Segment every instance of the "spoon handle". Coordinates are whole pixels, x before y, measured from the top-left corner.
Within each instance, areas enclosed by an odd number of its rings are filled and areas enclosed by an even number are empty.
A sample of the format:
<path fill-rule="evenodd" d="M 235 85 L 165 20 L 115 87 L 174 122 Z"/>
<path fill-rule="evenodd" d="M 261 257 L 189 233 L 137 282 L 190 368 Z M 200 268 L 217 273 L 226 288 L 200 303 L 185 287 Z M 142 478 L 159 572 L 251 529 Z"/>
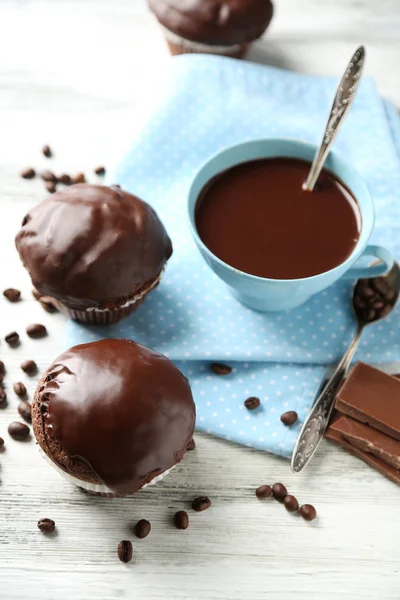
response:
<path fill-rule="evenodd" d="M 363 326 L 359 325 L 352 341 L 343 357 L 329 381 L 315 403 L 302 428 L 293 453 L 291 463 L 291 467 L 294 472 L 298 473 L 304 469 L 311 459 L 323 437 L 328 425 L 334 404 L 335 398 L 341 386 L 352 359 L 358 346 L 363 328 Z"/>
<path fill-rule="evenodd" d="M 341 80 L 337 89 L 320 148 L 315 157 L 306 181 L 303 186 L 305 190 L 312 191 L 314 187 L 331 146 L 353 102 L 361 77 L 365 60 L 365 50 L 363 46 L 359 46 L 353 55 Z"/>

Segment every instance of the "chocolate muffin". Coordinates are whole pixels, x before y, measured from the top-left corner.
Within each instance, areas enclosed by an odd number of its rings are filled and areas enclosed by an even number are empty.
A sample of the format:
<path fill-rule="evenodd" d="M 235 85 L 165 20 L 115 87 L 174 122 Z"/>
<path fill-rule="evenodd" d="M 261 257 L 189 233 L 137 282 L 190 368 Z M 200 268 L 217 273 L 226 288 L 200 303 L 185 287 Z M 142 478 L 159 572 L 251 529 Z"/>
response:
<path fill-rule="evenodd" d="M 53 297 L 58 307 L 74 319 L 85 323 L 100 324 L 113 323 L 130 314 L 157 285 L 166 262 L 172 254 L 172 244 L 157 214 L 147 203 L 115 186 L 111 187 L 85 184 L 77 184 L 52 194 L 32 209 L 23 219 L 22 226 L 16 237 L 16 245 L 22 261 L 30 275 L 34 286 L 42 296 Z"/>
<path fill-rule="evenodd" d="M 216 54 L 239 58 L 245 54 L 251 42 L 261 37 L 267 28 L 273 16 L 273 3 L 269 0 L 148 0 L 149 5 L 163 29 L 169 49 L 172 55 L 191 53 L 201 53 Z"/>
<path fill-rule="evenodd" d="M 195 407 L 188 381 L 169 359 L 143 346 L 124 339 L 104 339 L 97 342 L 75 346 L 58 357 L 44 374 L 36 390 L 32 405 L 32 422 L 36 440 L 48 459 L 57 470 L 77 485 L 93 493 L 104 495 L 127 495 L 158 479 L 181 460 L 193 435 L 195 420 Z"/>

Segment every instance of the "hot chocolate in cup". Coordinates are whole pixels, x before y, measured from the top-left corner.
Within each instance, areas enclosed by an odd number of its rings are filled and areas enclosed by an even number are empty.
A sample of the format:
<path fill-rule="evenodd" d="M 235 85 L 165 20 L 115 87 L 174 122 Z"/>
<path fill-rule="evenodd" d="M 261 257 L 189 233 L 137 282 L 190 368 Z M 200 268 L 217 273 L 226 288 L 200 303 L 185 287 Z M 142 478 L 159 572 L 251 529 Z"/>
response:
<path fill-rule="evenodd" d="M 313 144 L 288 139 L 262 139 L 245 142 L 228 148 L 210 158 L 197 173 L 190 187 L 188 205 L 190 225 L 194 239 L 203 257 L 211 268 L 229 287 L 233 295 L 246 306 L 259 311 L 277 311 L 295 308 L 343 277 L 354 279 L 381 276 L 391 268 L 393 259 L 389 251 L 381 246 L 368 245 L 374 224 L 374 204 L 368 188 L 362 176 L 336 152 L 330 152 L 314 193 L 302 191 L 301 184 L 307 173 L 317 149 Z M 366 257 L 373 257 L 365 267 Z"/>

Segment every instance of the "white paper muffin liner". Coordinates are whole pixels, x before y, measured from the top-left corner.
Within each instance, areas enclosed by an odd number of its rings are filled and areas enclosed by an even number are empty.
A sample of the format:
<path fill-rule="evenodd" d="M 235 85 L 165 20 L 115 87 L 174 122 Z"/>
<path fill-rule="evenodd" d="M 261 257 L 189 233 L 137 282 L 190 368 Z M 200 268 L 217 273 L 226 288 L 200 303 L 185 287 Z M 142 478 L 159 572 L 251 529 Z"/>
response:
<path fill-rule="evenodd" d="M 245 44 L 237 44 L 226 46 L 210 45 L 192 41 L 181 37 L 171 31 L 165 27 L 161 26 L 165 36 L 171 43 L 185 48 L 192 53 L 208 53 L 220 55 L 224 55 L 232 53 L 240 52 Z"/>

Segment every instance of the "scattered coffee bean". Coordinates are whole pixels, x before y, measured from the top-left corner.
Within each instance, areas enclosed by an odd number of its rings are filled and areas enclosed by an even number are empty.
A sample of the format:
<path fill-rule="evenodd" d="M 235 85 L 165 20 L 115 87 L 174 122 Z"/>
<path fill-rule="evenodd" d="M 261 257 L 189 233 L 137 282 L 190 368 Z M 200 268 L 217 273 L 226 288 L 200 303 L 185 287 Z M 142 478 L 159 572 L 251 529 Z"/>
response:
<path fill-rule="evenodd" d="M 57 182 L 57 178 L 55 175 L 55 174 L 48 170 L 46 170 L 41 173 L 41 178 L 46 182 L 52 182 L 56 183 Z"/>
<path fill-rule="evenodd" d="M 37 371 L 37 367 L 36 363 L 32 360 L 27 360 L 22 363 L 21 364 L 20 366 L 23 371 L 29 375 L 35 375 Z"/>
<path fill-rule="evenodd" d="M 174 524 L 176 528 L 181 530 L 185 530 L 188 528 L 189 524 L 189 517 L 187 512 L 182 510 L 175 513 L 174 518 Z"/>
<path fill-rule="evenodd" d="M 124 563 L 128 563 L 132 560 L 133 552 L 132 543 L 128 540 L 123 540 L 119 543 L 118 548 L 118 557 L 120 561 Z"/>
<path fill-rule="evenodd" d="M 16 440 L 19 441 L 27 439 L 30 434 L 30 429 L 26 424 L 16 421 L 9 423 L 8 432 L 11 437 Z"/>
<path fill-rule="evenodd" d="M 5 388 L 0 387 L 0 407 L 2 407 L 2 408 L 6 405 L 7 397 L 6 393 L 4 389 Z"/>
<path fill-rule="evenodd" d="M 221 363 L 214 363 L 211 365 L 211 369 L 215 374 L 220 375 L 227 375 L 231 373 L 233 369 L 229 366 Z"/>
<path fill-rule="evenodd" d="M 195 440 L 192 438 L 187 447 L 187 451 L 193 451 L 195 448 Z"/>
<path fill-rule="evenodd" d="M 257 498 L 262 499 L 268 498 L 273 494 L 272 489 L 270 485 L 263 485 L 259 487 L 256 490 L 255 495 L 256 493 Z"/>
<path fill-rule="evenodd" d="M 31 423 L 32 421 L 32 408 L 30 403 L 26 401 L 21 401 L 18 407 L 18 411 L 20 415 L 26 422 Z"/>
<path fill-rule="evenodd" d="M 209 508 L 211 506 L 211 502 L 209 498 L 207 497 L 197 497 L 192 503 L 192 509 L 196 511 L 196 512 L 200 512 L 205 510 Z"/>
<path fill-rule="evenodd" d="M 298 510 L 299 509 L 299 505 L 297 499 L 292 495 L 286 495 L 284 498 L 283 503 L 286 509 L 290 512 L 294 512 Z"/>
<path fill-rule="evenodd" d="M 20 397 L 22 397 L 26 395 L 27 391 L 25 386 L 22 382 L 18 382 L 13 384 L 13 388 L 15 393 Z"/>
<path fill-rule="evenodd" d="M 308 504 L 305 504 L 300 507 L 300 513 L 303 518 L 308 521 L 311 521 L 315 519 L 317 515 L 316 509 L 312 505 Z"/>
<path fill-rule="evenodd" d="M 44 533 L 50 533 L 54 532 L 55 528 L 55 524 L 54 520 L 46 518 L 43 518 L 38 521 L 37 525 L 40 530 Z"/>
<path fill-rule="evenodd" d="M 72 182 L 71 177 L 69 174 L 64 173 L 57 178 L 58 182 L 68 186 L 69 184 L 70 186 Z"/>
<path fill-rule="evenodd" d="M 95 168 L 94 171 L 96 175 L 103 176 L 105 175 L 106 170 L 104 166 L 99 166 Z"/>
<path fill-rule="evenodd" d="M 297 412 L 293 411 L 289 411 L 281 415 L 280 419 L 283 424 L 287 426 L 291 426 L 292 425 L 298 420 L 298 416 Z"/>
<path fill-rule="evenodd" d="M 17 346 L 19 343 L 19 335 L 18 333 L 14 331 L 15 332 L 11 332 L 5 336 L 5 342 L 11 346 Z"/>
<path fill-rule="evenodd" d="M 78 173 L 77 173 L 73 176 L 72 177 L 72 183 L 74 184 L 85 183 L 85 177 L 84 173 L 80 172 Z"/>
<path fill-rule="evenodd" d="M 0 439 L 0 448 L 4 446 L 4 440 L 1 436 Z"/>
<path fill-rule="evenodd" d="M 43 155 L 48 158 L 52 157 L 52 151 L 49 145 L 47 145 L 47 144 L 43 146 L 42 151 Z"/>
<path fill-rule="evenodd" d="M 38 300 L 44 310 L 45 310 L 50 313 L 53 313 L 58 311 L 57 307 L 56 307 L 52 298 L 48 296 L 41 296 Z"/>
<path fill-rule="evenodd" d="M 48 192 L 51 193 L 55 193 L 57 189 L 56 182 L 52 181 L 47 181 L 45 184 L 45 186 Z"/>
<path fill-rule="evenodd" d="M 3 294 L 9 301 L 14 303 L 15 302 L 19 301 L 21 296 L 21 292 L 18 290 L 13 288 L 9 288 L 5 290 L 4 289 Z"/>
<path fill-rule="evenodd" d="M 36 173 L 34 169 L 30 167 L 26 168 L 25 168 L 20 174 L 22 178 L 27 179 L 33 179 L 36 175 Z"/>
<path fill-rule="evenodd" d="M 5 374 L 5 367 L 4 362 L 0 360 L 0 376 L 4 376 Z"/>
<path fill-rule="evenodd" d="M 285 486 L 281 483 L 275 483 L 272 488 L 274 498 L 281 502 L 283 502 L 284 499 L 287 494 L 287 490 Z"/>
<path fill-rule="evenodd" d="M 248 397 L 244 402 L 245 407 L 249 410 L 253 410 L 259 407 L 260 405 L 260 399 L 256 397 Z"/>
<path fill-rule="evenodd" d="M 40 299 L 42 296 L 39 291 L 34 288 L 32 288 L 32 293 L 33 297 L 37 300 L 41 300 Z"/>
<path fill-rule="evenodd" d="M 145 519 L 142 519 L 138 521 L 134 527 L 134 535 L 140 539 L 142 539 L 148 536 L 151 530 L 151 525 L 149 521 Z"/>
<path fill-rule="evenodd" d="M 39 338 L 43 337 L 47 335 L 47 331 L 45 326 L 41 324 L 31 324 L 26 328 L 26 332 L 30 338 Z"/>

